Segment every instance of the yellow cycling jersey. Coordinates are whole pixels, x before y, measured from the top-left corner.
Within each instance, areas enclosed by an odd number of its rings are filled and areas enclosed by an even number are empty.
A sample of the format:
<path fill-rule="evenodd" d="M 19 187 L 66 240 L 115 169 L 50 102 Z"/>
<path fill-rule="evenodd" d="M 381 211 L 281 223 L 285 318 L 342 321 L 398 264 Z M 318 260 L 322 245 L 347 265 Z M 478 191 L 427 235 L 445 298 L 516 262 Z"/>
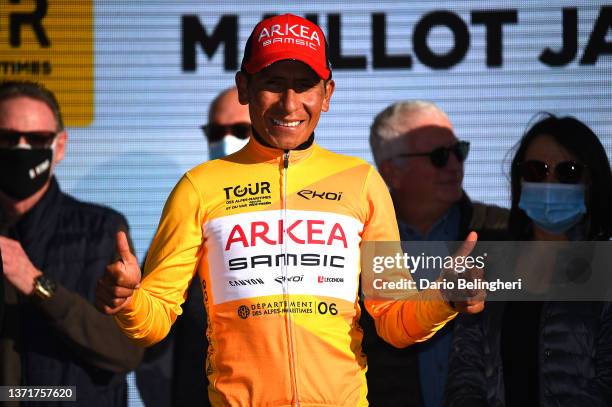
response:
<path fill-rule="evenodd" d="M 360 245 L 365 241 L 399 241 L 394 209 L 386 185 L 372 166 L 359 159 L 333 153 L 313 143 L 301 150 L 284 151 L 266 147 L 252 137 L 246 147 L 233 155 L 204 163 L 187 172 L 178 183 L 168 199 L 146 261 L 144 276 L 129 305 L 115 317 L 119 325 L 127 335 L 143 345 L 150 345 L 164 339 L 181 309 L 189 284 L 196 273 L 201 282 L 208 321 L 209 344 L 206 373 L 209 377 L 209 397 L 214 406 L 367 406 L 366 361 L 361 351 L 360 307 L 357 302 L 360 272 Z M 426 301 L 366 301 L 366 307 L 375 319 L 379 334 L 395 346 L 405 346 L 427 338 L 457 314 L 444 302 L 438 290 L 428 290 L 417 293 Z"/>

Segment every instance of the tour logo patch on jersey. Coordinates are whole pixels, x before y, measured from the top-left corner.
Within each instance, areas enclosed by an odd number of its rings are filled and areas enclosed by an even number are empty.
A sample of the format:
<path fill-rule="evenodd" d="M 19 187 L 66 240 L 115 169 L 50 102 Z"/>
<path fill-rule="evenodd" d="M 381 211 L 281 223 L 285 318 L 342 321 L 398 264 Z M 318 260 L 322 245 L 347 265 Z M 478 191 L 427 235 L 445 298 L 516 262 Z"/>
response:
<path fill-rule="evenodd" d="M 217 304 L 240 299 L 271 295 L 282 295 L 284 289 L 294 294 L 324 296 L 354 301 L 358 282 L 360 234 L 364 226 L 356 219 L 348 216 L 318 211 L 274 210 L 231 215 L 211 220 L 204 225 L 205 235 L 208 245 L 208 266 L 216 272 L 210 273 L 213 302 Z M 336 284 L 320 284 L 319 275 L 328 278 L 324 282 L 332 281 Z"/>
<path fill-rule="evenodd" d="M 225 199 L 225 207 L 226 211 L 261 206 L 269 206 L 272 201 L 270 186 L 270 182 L 263 181 L 228 186 L 223 188 Z"/>

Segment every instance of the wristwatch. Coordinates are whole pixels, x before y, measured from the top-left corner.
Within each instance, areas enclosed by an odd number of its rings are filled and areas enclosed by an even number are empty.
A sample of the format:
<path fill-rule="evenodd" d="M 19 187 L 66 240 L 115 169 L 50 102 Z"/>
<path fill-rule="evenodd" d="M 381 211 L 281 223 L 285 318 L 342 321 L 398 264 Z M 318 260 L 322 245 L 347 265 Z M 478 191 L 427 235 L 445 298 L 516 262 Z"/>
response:
<path fill-rule="evenodd" d="M 56 288 L 56 283 L 51 279 L 43 275 L 41 275 L 35 279 L 34 285 L 34 289 L 33 291 L 35 295 L 44 300 L 50 298 L 54 295 Z"/>

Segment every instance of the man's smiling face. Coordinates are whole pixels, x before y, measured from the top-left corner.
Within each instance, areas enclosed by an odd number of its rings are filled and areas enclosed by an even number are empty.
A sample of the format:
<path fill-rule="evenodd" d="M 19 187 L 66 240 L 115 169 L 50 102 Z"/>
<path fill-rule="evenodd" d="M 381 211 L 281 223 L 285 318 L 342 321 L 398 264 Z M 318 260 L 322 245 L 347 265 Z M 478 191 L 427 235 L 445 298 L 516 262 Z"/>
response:
<path fill-rule="evenodd" d="M 240 102 L 244 104 L 248 103 L 252 125 L 265 142 L 274 147 L 285 150 L 293 149 L 306 141 L 313 132 L 317 125 L 322 111 L 328 111 L 331 97 L 334 89 L 334 84 L 332 80 L 324 82 L 317 74 L 304 63 L 292 60 L 283 60 L 273 64 L 248 78 L 244 73 L 239 72 L 236 78 L 239 94 Z"/>

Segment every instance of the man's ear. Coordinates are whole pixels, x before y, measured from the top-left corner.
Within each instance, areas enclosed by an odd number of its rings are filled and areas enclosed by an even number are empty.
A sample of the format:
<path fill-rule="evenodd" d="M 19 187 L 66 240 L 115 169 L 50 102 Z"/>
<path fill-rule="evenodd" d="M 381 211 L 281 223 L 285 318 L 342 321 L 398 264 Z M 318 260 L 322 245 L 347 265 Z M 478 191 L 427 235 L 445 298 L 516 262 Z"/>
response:
<path fill-rule="evenodd" d="M 238 71 L 235 76 L 236 88 L 237 86 L 239 103 L 243 105 L 249 105 L 248 90 L 248 79 L 245 73 Z"/>
<path fill-rule="evenodd" d="M 66 130 L 64 130 L 58 134 L 55 143 L 55 148 L 53 160 L 53 164 L 55 165 L 60 162 L 64 158 L 68 136 Z"/>
<path fill-rule="evenodd" d="M 325 92 L 325 94 L 322 106 L 322 111 L 327 112 L 329 109 L 331 97 L 334 91 L 335 87 L 335 82 L 331 79 L 329 80 L 324 82 Z"/>

